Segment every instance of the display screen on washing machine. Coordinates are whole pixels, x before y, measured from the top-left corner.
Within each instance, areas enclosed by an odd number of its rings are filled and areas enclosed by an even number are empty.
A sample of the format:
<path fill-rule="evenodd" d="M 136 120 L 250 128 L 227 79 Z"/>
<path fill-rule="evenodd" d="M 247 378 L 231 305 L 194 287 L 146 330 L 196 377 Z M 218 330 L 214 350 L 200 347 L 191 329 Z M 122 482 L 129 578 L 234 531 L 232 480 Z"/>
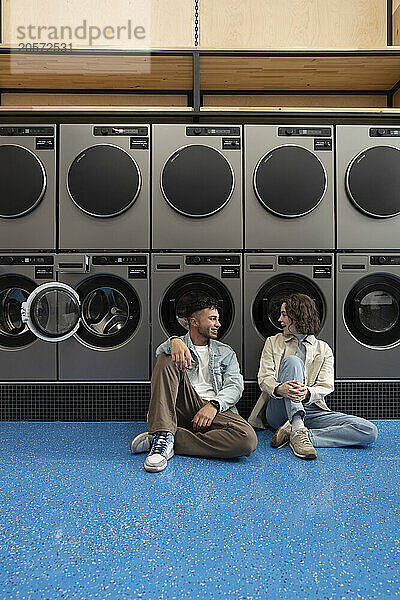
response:
<path fill-rule="evenodd" d="M 139 169 L 133 157 L 120 148 L 112 145 L 100 144 L 86 149 L 76 157 L 69 168 L 67 181 L 69 193 L 72 199 L 79 208 L 90 215 L 98 217 L 111 217 L 121 214 L 133 204 L 139 193 L 141 185 L 141 177 Z"/>
<path fill-rule="evenodd" d="M 346 176 L 346 188 L 349 198 L 357 208 L 368 216 L 382 218 L 395 216 L 400 214 L 400 150 L 390 146 L 380 146 L 366 149 L 353 158 L 347 169 Z"/>
<path fill-rule="evenodd" d="M 325 193 L 327 182 L 325 169 L 317 156 L 308 150 L 294 145 L 288 145 L 274 149 L 263 156 L 255 168 L 253 181 L 255 192 L 261 204 L 268 210 L 281 217 L 297 217 L 307 214 L 317 207 Z"/>
<path fill-rule="evenodd" d="M 16 145 L 7 144 L 0 146 L 0 183 L 1 187 L 0 200 L 0 217 L 7 218 L 19 217 L 31 211 L 40 203 L 46 188 L 46 173 L 43 165 L 37 156 L 31 151 Z"/>
<path fill-rule="evenodd" d="M 171 156 L 166 162 L 161 175 L 161 188 L 164 196 L 173 209 L 186 216 L 193 217 L 204 217 L 214 214 L 227 204 L 234 188 L 234 176 L 231 166 L 223 154 L 214 148 L 202 145 L 191 145 L 180 149 Z"/>

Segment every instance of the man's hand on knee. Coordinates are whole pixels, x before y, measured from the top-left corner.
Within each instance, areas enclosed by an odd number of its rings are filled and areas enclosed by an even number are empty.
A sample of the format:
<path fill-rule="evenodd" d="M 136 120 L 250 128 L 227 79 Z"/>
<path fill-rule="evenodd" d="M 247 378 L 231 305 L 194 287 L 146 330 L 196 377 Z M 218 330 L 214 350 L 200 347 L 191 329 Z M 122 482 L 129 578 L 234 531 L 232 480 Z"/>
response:
<path fill-rule="evenodd" d="M 178 338 L 171 339 L 171 357 L 173 362 L 178 369 L 184 370 L 187 361 L 188 368 L 192 367 L 191 366 L 192 358 L 189 350 L 186 344 L 182 340 Z"/>
<path fill-rule="evenodd" d="M 199 431 L 204 430 L 211 426 L 211 424 L 216 415 L 218 411 L 212 404 L 208 403 L 199 410 L 194 417 L 192 421 L 193 425 L 193 431 Z"/>
<path fill-rule="evenodd" d="M 295 380 L 290 380 L 283 383 L 276 387 L 274 391 L 275 395 L 293 400 L 295 402 L 302 402 L 306 398 L 308 391 L 307 387 L 303 384 L 298 382 Z"/>

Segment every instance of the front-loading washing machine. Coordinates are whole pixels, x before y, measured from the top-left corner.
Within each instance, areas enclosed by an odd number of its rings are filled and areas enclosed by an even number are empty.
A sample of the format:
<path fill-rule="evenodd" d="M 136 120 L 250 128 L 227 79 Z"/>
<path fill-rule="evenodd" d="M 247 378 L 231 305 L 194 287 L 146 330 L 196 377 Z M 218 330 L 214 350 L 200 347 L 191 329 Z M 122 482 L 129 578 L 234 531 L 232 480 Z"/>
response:
<path fill-rule="evenodd" d="M 185 335 L 188 330 L 187 322 L 184 316 L 184 308 L 192 298 L 202 296 L 209 296 L 218 301 L 218 308 L 220 316 L 221 325 L 218 336 L 218 340 L 231 346 L 236 353 L 240 364 L 242 353 L 242 267 L 241 254 L 193 254 L 153 254 L 152 261 L 151 294 L 152 298 L 152 334 L 153 356 L 154 360 L 156 347 L 172 335 Z"/>
<path fill-rule="evenodd" d="M 41 253 L 43 254 L 15 254 L 0 255 L 0 381 L 54 381 L 57 377 L 57 362 L 56 345 L 46 343 L 30 331 L 22 319 L 22 305 L 33 291 L 40 285 L 54 280 L 54 255 Z"/>
<path fill-rule="evenodd" d="M 245 254 L 244 288 L 244 329 L 245 333 L 244 344 L 244 370 L 245 378 L 252 380 L 257 378 L 260 358 L 266 337 L 277 335 L 281 330 L 278 320 L 283 298 L 291 293 L 299 293 L 306 294 L 314 300 L 320 317 L 321 325 L 321 330 L 317 337 L 327 342 L 333 350 L 334 342 L 334 255 L 330 253 L 318 253 L 285 254 Z"/>
<path fill-rule="evenodd" d="M 150 125 L 131 125 L 105 126 L 81 124 L 65 124 L 60 126 L 59 209 L 59 249 L 64 250 L 145 250 L 150 248 Z"/>
<path fill-rule="evenodd" d="M 347 250 L 400 249 L 400 126 L 339 125 L 337 131 L 337 248 Z"/>
<path fill-rule="evenodd" d="M 55 187 L 56 153 L 56 125 L 1 125 L 0 130 L 0 250 L 12 250 L 31 251 L 56 250 L 56 191 Z"/>
<path fill-rule="evenodd" d="M 336 338 L 336 378 L 341 379 L 353 379 L 400 380 L 400 254 L 376 253 L 353 254 L 345 253 L 337 255 L 337 315 Z"/>
<path fill-rule="evenodd" d="M 334 203 L 334 155 L 333 126 L 289 126 L 267 125 L 245 125 L 245 248 L 250 250 L 254 249 L 273 250 L 333 250 L 335 246 Z"/>
<path fill-rule="evenodd" d="M 150 340 L 148 254 L 74 254 L 56 255 L 57 281 L 50 282 L 33 290 L 22 306 L 22 318 L 35 335 L 46 341 L 48 346 L 55 346 L 51 342 L 58 342 L 59 376 L 60 381 L 123 380 L 148 380 Z"/>
<path fill-rule="evenodd" d="M 153 128 L 153 146 L 152 245 L 153 249 L 168 250 L 217 250 L 242 249 L 242 143 L 241 126 L 218 125 L 220 126 L 170 124 L 155 124 Z"/>

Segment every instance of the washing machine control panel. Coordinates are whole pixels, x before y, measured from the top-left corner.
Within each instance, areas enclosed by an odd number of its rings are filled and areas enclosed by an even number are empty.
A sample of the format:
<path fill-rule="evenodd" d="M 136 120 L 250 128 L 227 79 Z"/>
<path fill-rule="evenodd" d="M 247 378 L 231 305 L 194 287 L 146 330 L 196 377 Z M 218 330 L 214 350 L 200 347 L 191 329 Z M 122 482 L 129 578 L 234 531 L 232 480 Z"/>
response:
<path fill-rule="evenodd" d="M 54 265 L 54 256 L 0 256 L 0 265 Z"/>
<path fill-rule="evenodd" d="M 369 133 L 370 137 L 400 137 L 400 128 L 370 128 Z"/>
<path fill-rule="evenodd" d="M 278 127 L 278 136 L 292 136 L 315 137 L 332 137 L 332 130 L 329 128 L 302 128 L 282 127 Z"/>
<path fill-rule="evenodd" d="M 185 261 L 187 265 L 220 265 L 229 264 L 240 265 L 240 256 L 234 256 L 202 255 L 190 255 L 192 256 L 187 256 Z"/>
<path fill-rule="evenodd" d="M 144 126 L 111 126 L 97 127 L 97 126 L 93 128 L 93 136 L 105 136 L 109 135 L 114 136 L 133 136 L 131 135 L 140 136 L 148 136 L 148 127 Z"/>
<path fill-rule="evenodd" d="M 298 265 L 302 264 L 307 265 L 332 265 L 332 256 L 323 256 L 295 255 L 291 255 L 289 256 L 278 256 L 278 264 L 283 265 Z"/>
<path fill-rule="evenodd" d="M 240 136 L 240 127 L 204 127 L 201 126 L 197 127 L 186 127 L 186 135 L 189 136 Z"/>
<path fill-rule="evenodd" d="M 92 256 L 92 265 L 129 265 L 133 264 L 146 265 L 147 263 L 147 257 L 142 255 L 122 256 L 114 256 L 103 255 L 99 256 Z"/>
<path fill-rule="evenodd" d="M 18 126 L 12 126 L 8 127 L 0 127 L 0 136 L 54 136 L 54 127 L 40 126 L 30 127 Z"/>
<path fill-rule="evenodd" d="M 398 255 L 377 255 L 375 256 L 370 256 L 370 264 L 373 265 L 400 265 L 400 256 Z"/>

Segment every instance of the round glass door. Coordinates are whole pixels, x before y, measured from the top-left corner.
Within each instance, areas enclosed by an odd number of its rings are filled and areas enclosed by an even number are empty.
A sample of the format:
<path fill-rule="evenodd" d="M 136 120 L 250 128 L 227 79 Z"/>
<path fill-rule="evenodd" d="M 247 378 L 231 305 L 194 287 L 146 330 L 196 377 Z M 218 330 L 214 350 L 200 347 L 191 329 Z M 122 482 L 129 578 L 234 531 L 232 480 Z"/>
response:
<path fill-rule="evenodd" d="M 69 194 L 76 205 L 84 212 L 92 216 L 105 218 L 119 215 L 128 209 L 135 201 L 139 193 L 141 185 L 141 177 L 139 169 L 133 158 L 125 151 L 113 145 L 100 144 L 86 149 L 75 158 L 68 171 L 67 184 Z"/>
<path fill-rule="evenodd" d="M 355 339 L 364 345 L 376 349 L 396 346 L 400 344 L 400 279 L 388 274 L 377 274 L 367 276 L 360 280 L 351 290 L 346 298 L 343 313 L 346 326 Z"/>
<path fill-rule="evenodd" d="M 28 298 L 31 292 L 36 288 L 36 284 L 30 279 L 21 275 L 4 275 L 0 277 L 0 347 L 7 349 L 20 349 L 28 346 L 36 340 L 36 337 L 22 320 L 22 315 L 21 313 L 22 305 Z"/>
<path fill-rule="evenodd" d="M 349 198 L 357 209 L 368 216 L 380 218 L 392 217 L 400 214 L 400 152 L 397 148 L 386 146 L 380 146 L 364 150 L 353 158 L 347 169 L 346 176 L 346 190 Z"/>
<path fill-rule="evenodd" d="M 252 317 L 256 328 L 263 338 L 275 335 L 282 331 L 278 321 L 282 303 L 285 297 L 292 293 L 297 293 L 306 294 L 315 301 L 322 328 L 326 317 L 326 307 L 324 298 L 321 291 L 312 280 L 303 276 L 295 274 L 282 274 L 272 278 L 260 288 L 252 305 Z"/>
<path fill-rule="evenodd" d="M 79 326 L 80 314 L 80 306 L 79 297 L 75 291 L 70 287 L 64 284 L 55 282 L 51 282 L 42 285 L 36 288 L 22 305 L 21 309 L 22 321 L 37 337 L 46 341 L 56 342 L 64 340 L 72 336 L 77 330 Z"/>
<path fill-rule="evenodd" d="M 255 168 L 253 180 L 254 190 L 262 206 L 274 214 L 283 217 L 299 217 L 307 214 L 316 208 L 321 201 L 325 193 L 327 184 L 326 172 L 320 160 L 311 152 L 307 149 L 292 145 L 287 145 L 274 149 L 263 156 Z"/>
<path fill-rule="evenodd" d="M 200 145 L 192 145 L 180 149 L 171 156 L 164 165 L 161 176 L 161 187 L 163 195 L 172 208 L 183 215 L 191 217 L 207 217 L 219 211 L 228 203 L 234 187 L 234 176 L 231 166 L 222 153 L 211 147 Z"/>
<path fill-rule="evenodd" d="M 196 298 L 204 296 L 208 296 L 218 301 L 218 310 L 220 317 L 221 326 L 218 334 L 218 339 L 222 339 L 230 329 L 234 319 L 235 309 L 232 297 L 227 288 L 217 279 L 209 275 L 185 275 L 173 283 L 168 289 L 164 295 L 160 308 L 160 314 L 162 325 L 168 336 L 177 335 L 181 336 L 186 334 L 189 328 L 185 315 L 185 309 L 188 304 Z"/>
<path fill-rule="evenodd" d="M 46 186 L 46 175 L 44 167 L 40 160 L 34 153 L 27 149 L 16 145 L 7 144 L 0 146 L 0 183 L 1 187 L 0 200 L 0 217 L 7 218 L 13 218 L 22 216 L 33 210 L 41 201 L 45 192 Z"/>
<path fill-rule="evenodd" d="M 122 346 L 130 340 L 136 332 L 141 318 L 141 306 L 139 298 L 136 292 L 128 282 L 114 275 L 95 275 L 86 279 L 78 285 L 76 290 L 81 300 L 81 324 L 76 334 L 77 338 L 84 344 L 92 348 L 106 350 Z"/>

